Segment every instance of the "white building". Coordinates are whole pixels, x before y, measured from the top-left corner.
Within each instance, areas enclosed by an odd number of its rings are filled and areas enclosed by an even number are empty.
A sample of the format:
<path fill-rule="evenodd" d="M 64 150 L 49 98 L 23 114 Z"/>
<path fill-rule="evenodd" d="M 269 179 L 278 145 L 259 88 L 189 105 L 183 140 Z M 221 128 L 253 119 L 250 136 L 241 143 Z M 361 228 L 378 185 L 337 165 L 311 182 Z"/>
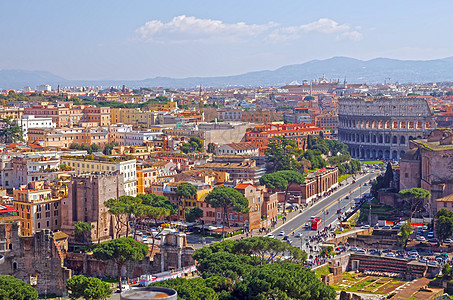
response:
<path fill-rule="evenodd" d="M 46 84 L 42 85 L 37 86 L 37 91 L 42 92 L 46 91 L 50 92 L 52 89 L 50 85 Z"/>
<path fill-rule="evenodd" d="M 22 128 L 24 141 L 28 142 L 28 137 L 27 133 L 29 128 L 56 128 L 56 124 L 52 121 L 52 118 L 44 117 L 36 117 L 33 115 L 23 115 L 21 119 L 16 119 L 17 124 Z"/>
<path fill-rule="evenodd" d="M 220 146 L 215 150 L 215 154 L 218 155 L 243 155 L 258 156 L 259 154 L 259 149 L 254 144 L 246 142 L 240 142 L 238 143 L 233 143 L 225 144 Z"/>
<path fill-rule="evenodd" d="M 109 142 L 111 143 L 115 142 L 122 146 L 142 145 L 146 142 L 155 140 L 158 137 L 162 136 L 163 132 L 141 131 L 132 131 L 132 125 L 128 125 L 119 123 L 109 126 Z"/>
<path fill-rule="evenodd" d="M 217 118 L 218 120 L 229 121 L 241 121 L 242 119 L 242 110 L 240 109 L 219 109 L 221 110 L 217 110 Z"/>

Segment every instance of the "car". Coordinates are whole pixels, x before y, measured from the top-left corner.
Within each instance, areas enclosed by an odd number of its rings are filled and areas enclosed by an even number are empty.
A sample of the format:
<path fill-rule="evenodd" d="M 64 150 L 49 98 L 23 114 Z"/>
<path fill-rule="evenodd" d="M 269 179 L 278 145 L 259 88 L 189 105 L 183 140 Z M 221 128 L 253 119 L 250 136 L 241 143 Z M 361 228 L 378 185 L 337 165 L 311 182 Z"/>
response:
<path fill-rule="evenodd" d="M 428 226 L 424 225 L 422 227 L 423 230 L 428 230 Z"/>
<path fill-rule="evenodd" d="M 418 251 L 416 250 L 410 250 L 412 251 L 408 251 L 408 255 L 418 255 Z"/>
<path fill-rule="evenodd" d="M 418 241 L 426 241 L 426 238 L 423 236 L 417 236 L 416 239 Z"/>
<path fill-rule="evenodd" d="M 349 248 L 349 251 L 355 251 L 360 250 L 356 247 L 353 247 Z"/>
<path fill-rule="evenodd" d="M 393 229 L 400 229 L 400 226 L 398 225 L 396 225 L 391 228 Z"/>
<path fill-rule="evenodd" d="M 437 266 L 439 263 L 435 260 L 432 260 L 428 261 L 429 266 L 430 265 L 433 265 Z"/>
<path fill-rule="evenodd" d="M 298 232 L 295 236 L 295 238 L 301 238 L 302 237 L 302 233 L 300 232 Z"/>
<path fill-rule="evenodd" d="M 276 237 L 272 234 L 267 234 L 266 237 L 272 238 Z"/>
<path fill-rule="evenodd" d="M 351 198 L 348 196 L 346 196 L 345 199 L 348 200 Z"/>
<path fill-rule="evenodd" d="M 366 254 L 365 250 L 361 249 L 360 249 L 356 251 L 355 250 L 355 254 Z"/>
<path fill-rule="evenodd" d="M 286 242 L 291 245 L 292 244 L 292 240 L 288 239 L 287 238 Z"/>
<path fill-rule="evenodd" d="M 375 251 L 369 251 L 369 254 L 372 255 L 381 255 L 381 251 L 377 250 Z"/>
<path fill-rule="evenodd" d="M 438 239 L 436 238 L 430 238 L 429 237 L 428 242 L 433 243 L 438 243 Z"/>
<path fill-rule="evenodd" d="M 407 257 L 409 258 L 407 259 L 412 260 L 416 260 L 419 258 L 415 255 L 411 255 Z"/>
<path fill-rule="evenodd" d="M 433 238 L 434 236 L 434 232 L 430 231 L 432 232 L 428 232 L 427 237 L 429 238 Z"/>
<path fill-rule="evenodd" d="M 312 220 L 316 218 L 316 216 L 311 216 L 310 219 Z"/>
<path fill-rule="evenodd" d="M 427 260 L 424 258 L 422 258 L 418 260 L 418 262 L 423 263 L 427 263 Z"/>
<path fill-rule="evenodd" d="M 127 291 L 131 289 L 129 285 L 127 284 L 122 284 L 122 292 Z M 120 293 L 120 290 L 118 285 L 117 288 L 116 293 Z"/>
<path fill-rule="evenodd" d="M 340 246 L 336 248 L 335 247 L 335 251 L 340 252 L 346 251 L 346 247 L 344 246 Z"/>
<path fill-rule="evenodd" d="M 387 253 L 383 256 L 388 257 L 395 257 L 395 254 L 391 252 Z"/>
<path fill-rule="evenodd" d="M 452 243 L 453 241 L 453 239 L 449 238 L 448 238 L 444 241 L 447 243 Z"/>
<path fill-rule="evenodd" d="M 369 229 L 370 227 L 370 225 L 365 225 L 361 226 L 361 229 Z"/>
<path fill-rule="evenodd" d="M 285 234 L 285 232 L 284 231 L 280 231 L 279 234 L 279 236 L 284 236 Z"/>
<path fill-rule="evenodd" d="M 289 238 L 289 236 L 287 235 L 285 236 L 284 236 L 283 240 L 288 240 Z"/>
<path fill-rule="evenodd" d="M 390 249 L 386 249 L 381 252 L 383 253 L 392 253 L 392 250 Z"/>
<path fill-rule="evenodd" d="M 376 225 L 372 228 L 376 229 L 380 229 L 379 225 Z"/>
<path fill-rule="evenodd" d="M 391 229 L 391 226 L 387 225 L 386 225 L 381 228 L 385 230 Z"/>

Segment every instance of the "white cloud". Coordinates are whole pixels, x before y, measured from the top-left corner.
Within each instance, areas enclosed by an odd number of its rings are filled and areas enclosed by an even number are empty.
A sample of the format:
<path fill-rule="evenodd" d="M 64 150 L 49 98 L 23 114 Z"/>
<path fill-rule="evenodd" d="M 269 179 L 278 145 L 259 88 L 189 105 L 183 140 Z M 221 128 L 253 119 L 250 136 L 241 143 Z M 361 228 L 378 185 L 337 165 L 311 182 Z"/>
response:
<path fill-rule="evenodd" d="M 346 24 L 341 24 L 331 19 L 325 18 L 321 18 L 314 22 L 297 26 L 279 28 L 273 31 L 269 36 L 270 39 L 276 41 L 281 41 L 298 39 L 305 33 L 309 32 L 313 32 L 323 34 L 336 34 L 336 39 L 338 40 L 345 39 L 356 40 L 361 40 L 364 36 L 357 30 L 360 30 L 360 26 L 356 26 L 354 31 L 350 26 Z"/>
<path fill-rule="evenodd" d="M 338 40 L 344 39 L 359 40 L 363 38 L 358 25 L 353 30 L 348 24 L 341 24 L 329 18 L 322 18 L 313 22 L 296 26 L 291 26 L 283 27 L 276 23 L 272 22 L 265 24 L 249 24 L 242 22 L 227 24 L 220 20 L 202 19 L 191 16 L 182 15 L 173 18 L 172 20 L 166 23 L 159 20 L 153 20 L 146 23 L 135 31 L 141 40 L 157 42 L 178 42 L 208 40 L 217 40 L 236 41 L 256 37 L 260 37 L 268 41 L 277 42 L 299 39 L 305 34 L 310 32 L 328 35 L 335 34 Z"/>
<path fill-rule="evenodd" d="M 240 22 L 232 24 L 226 24 L 219 20 L 205 19 L 201 19 L 190 16 L 181 15 L 173 18 L 170 22 L 164 23 L 158 20 L 153 20 L 144 24 L 135 31 L 140 35 L 141 39 L 154 41 L 167 40 L 195 40 L 217 38 L 235 38 L 256 36 L 263 33 L 277 24 L 271 23 L 261 25 L 255 24 L 247 24 L 243 22 Z"/>

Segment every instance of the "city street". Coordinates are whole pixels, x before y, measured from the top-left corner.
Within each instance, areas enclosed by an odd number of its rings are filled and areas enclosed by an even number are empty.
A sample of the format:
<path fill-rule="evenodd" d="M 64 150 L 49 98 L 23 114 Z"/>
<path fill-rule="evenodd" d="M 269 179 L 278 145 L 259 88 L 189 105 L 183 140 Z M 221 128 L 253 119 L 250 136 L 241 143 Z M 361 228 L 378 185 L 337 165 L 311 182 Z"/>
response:
<path fill-rule="evenodd" d="M 322 219 L 321 229 L 332 224 L 338 224 L 338 219 L 337 210 L 341 208 L 343 212 L 349 209 L 355 202 L 354 198 L 359 198 L 361 195 L 370 191 L 370 186 L 362 186 L 366 183 L 380 174 L 381 173 L 376 172 L 374 173 L 368 173 L 363 176 L 357 178 L 354 184 L 350 183 L 353 179 L 349 178 L 349 184 L 338 189 L 329 196 L 323 198 L 310 207 L 306 208 L 303 212 L 294 217 L 272 231 L 270 232 L 280 239 L 282 239 L 286 234 L 293 241 L 294 245 L 298 245 L 299 239 L 292 236 L 293 231 L 296 234 L 300 232 L 303 239 L 310 235 L 314 235 L 315 231 L 305 229 L 304 225 L 311 220 L 312 216 L 323 218 Z M 278 236 L 281 231 L 283 231 L 285 235 Z M 348 195 L 350 199 L 345 199 Z"/>

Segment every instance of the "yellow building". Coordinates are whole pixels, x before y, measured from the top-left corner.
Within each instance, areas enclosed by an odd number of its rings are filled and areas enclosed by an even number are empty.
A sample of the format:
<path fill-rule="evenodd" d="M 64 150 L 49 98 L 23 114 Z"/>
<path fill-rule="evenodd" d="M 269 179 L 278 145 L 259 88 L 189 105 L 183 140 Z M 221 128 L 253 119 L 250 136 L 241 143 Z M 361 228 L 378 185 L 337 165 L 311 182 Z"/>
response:
<path fill-rule="evenodd" d="M 27 187 L 23 187 L 14 191 L 13 198 L 14 207 L 18 212 L 18 214 L 21 219 L 21 232 L 23 236 L 33 236 L 35 232 L 44 229 L 49 229 L 53 231 L 59 230 L 61 225 L 61 200 L 52 196 L 52 189 L 44 187 L 44 182 L 30 182 Z"/>

